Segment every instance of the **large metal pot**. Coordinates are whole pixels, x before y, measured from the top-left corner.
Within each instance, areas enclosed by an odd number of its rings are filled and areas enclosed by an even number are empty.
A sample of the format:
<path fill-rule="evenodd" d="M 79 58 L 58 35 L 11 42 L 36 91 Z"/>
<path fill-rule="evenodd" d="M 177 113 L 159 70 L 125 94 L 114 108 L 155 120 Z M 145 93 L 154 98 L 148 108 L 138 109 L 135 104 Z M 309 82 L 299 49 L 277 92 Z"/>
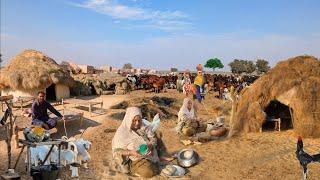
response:
<path fill-rule="evenodd" d="M 185 149 L 181 150 L 178 154 L 177 159 L 178 157 L 178 164 L 183 167 L 190 167 L 198 163 L 199 159 L 199 155 L 192 149 Z"/>

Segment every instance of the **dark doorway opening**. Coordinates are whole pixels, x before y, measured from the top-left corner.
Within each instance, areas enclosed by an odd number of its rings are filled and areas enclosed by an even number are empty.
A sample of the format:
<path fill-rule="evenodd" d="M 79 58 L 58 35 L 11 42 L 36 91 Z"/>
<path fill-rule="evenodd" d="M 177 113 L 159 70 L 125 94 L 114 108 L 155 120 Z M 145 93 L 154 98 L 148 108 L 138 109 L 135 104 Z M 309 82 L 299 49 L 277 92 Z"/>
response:
<path fill-rule="evenodd" d="M 46 100 L 51 101 L 56 101 L 56 90 L 55 92 L 56 87 L 55 84 L 51 84 L 46 90 Z"/>
<path fill-rule="evenodd" d="M 91 82 L 89 85 L 91 95 L 97 95 L 97 93 L 95 89 L 95 88 Z"/>
<path fill-rule="evenodd" d="M 277 130 L 275 119 L 279 119 L 280 117 L 281 123 L 281 130 L 286 130 L 291 129 L 293 128 L 292 119 L 290 111 L 290 107 L 287 106 L 276 100 L 274 100 L 269 103 L 269 104 L 264 110 L 266 114 L 266 118 L 262 126 L 262 130 L 265 131 L 273 130 L 276 128 Z"/>

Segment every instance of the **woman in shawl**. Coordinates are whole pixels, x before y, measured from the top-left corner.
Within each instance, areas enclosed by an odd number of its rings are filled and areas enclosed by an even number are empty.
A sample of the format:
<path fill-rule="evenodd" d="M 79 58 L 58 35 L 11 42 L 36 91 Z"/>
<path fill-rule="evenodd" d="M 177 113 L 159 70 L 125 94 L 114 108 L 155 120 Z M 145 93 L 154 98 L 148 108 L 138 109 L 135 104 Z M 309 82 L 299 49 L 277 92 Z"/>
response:
<path fill-rule="evenodd" d="M 152 177 L 158 173 L 158 168 L 156 164 L 161 160 L 172 160 L 164 157 L 166 149 L 161 139 L 156 134 L 151 132 L 150 129 L 145 126 L 142 121 L 142 115 L 141 110 L 137 107 L 128 107 L 125 116 L 119 128 L 118 128 L 112 141 L 112 149 L 114 161 L 117 169 L 124 173 L 129 173 L 143 177 Z M 148 149 L 146 155 L 142 155 L 138 152 L 141 145 L 147 145 Z"/>
<path fill-rule="evenodd" d="M 195 109 L 195 106 L 193 102 L 190 98 L 185 98 L 183 102 L 183 104 L 179 111 L 178 116 L 178 124 L 176 129 L 177 133 L 182 134 L 186 136 L 192 136 L 196 134 L 197 133 L 206 131 L 206 124 L 201 123 L 199 118 L 197 117 Z"/>

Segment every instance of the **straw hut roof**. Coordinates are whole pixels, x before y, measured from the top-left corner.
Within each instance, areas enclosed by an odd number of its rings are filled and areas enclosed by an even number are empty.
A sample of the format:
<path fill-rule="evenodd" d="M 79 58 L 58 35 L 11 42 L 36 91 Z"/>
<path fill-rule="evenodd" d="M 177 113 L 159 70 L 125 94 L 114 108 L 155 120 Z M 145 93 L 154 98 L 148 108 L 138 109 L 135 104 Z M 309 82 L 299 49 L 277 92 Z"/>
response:
<path fill-rule="evenodd" d="M 44 89 L 48 87 L 53 83 L 56 84 L 60 83 L 68 86 L 72 86 L 74 82 L 73 78 L 60 67 L 53 59 L 38 51 L 34 50 L 26 50 L 14 57 L 8 65 L 0 71 L 0 89 L 9 88 L 11 89 L 29 91 L 35 89 Z"/>
<path fill-rule="evenodd" d="M 278 63 L 274 68 L 254 82 L 252 85 L 242 91 L 236 106 L 235 113 L 230 123 L 231 127 L 229 137 L 244 132 L 258 132 L 262 126 L 266 118 L 265 108 L 267 107 L 272 100 L 276 100 L 283 104 L 288 106 L 290 110 L 293 128 L 295 133 L 306 137 L 320 137 L 320 60 L 311 56 L 298 56 Z"/>

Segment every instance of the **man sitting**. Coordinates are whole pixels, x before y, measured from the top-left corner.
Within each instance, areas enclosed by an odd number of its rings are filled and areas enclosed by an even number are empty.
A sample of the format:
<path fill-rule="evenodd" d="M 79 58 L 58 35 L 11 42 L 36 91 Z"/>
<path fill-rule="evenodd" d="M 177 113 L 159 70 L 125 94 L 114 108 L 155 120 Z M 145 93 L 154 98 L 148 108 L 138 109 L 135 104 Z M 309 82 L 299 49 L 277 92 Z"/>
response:
<path fill-rule="evenodd" d="M 49 119 L 49 114 L 48 116 L 47 110 L 49 110 L 58 117 L 60 118 L 64 118 L 63 117 L 50 103 L 45 100 L 45 94 L 42 90 L 38 93 L 38 97 L 32 105 L 32 125 L 37 125 L 42 127 L 47 130 L 51 129 L 55 127 L 57 123 L 57 119 Z"/>

